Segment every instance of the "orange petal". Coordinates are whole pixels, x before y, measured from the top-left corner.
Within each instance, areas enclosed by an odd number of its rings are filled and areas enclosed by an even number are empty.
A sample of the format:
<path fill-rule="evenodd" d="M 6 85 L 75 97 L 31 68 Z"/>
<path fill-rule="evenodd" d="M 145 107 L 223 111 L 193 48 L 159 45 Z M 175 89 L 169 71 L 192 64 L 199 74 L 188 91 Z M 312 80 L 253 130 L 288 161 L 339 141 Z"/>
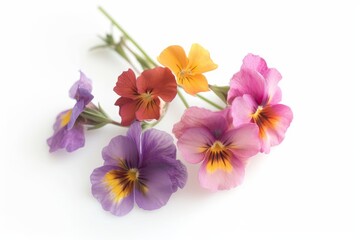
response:
<path fill-rule="evenodd" d="M 181 85 L 187 93 L 191 94 L 192 95 L 196 94 L 200 92 L 204 92 L 209 91 L 208 83 L 206 77 L 201 74 L 196 74 L 198 75 L 189 76 L 180 80 L 179 85 Z"/>
<path fill-rule="evenodd" d="M 157 59 L 163 65 L 171 69 L 172 71 L 175 75 L 183 69 L 185 69 L 188 64 L 188 60 L 185 53 L 184 49 L 180 46 L 174 45 L 168 47 L 161 52 Z"/>
<path fill-rule="evenodd" d="M 200 45 L 198 44 L 193 44 L 190 50 L 189 55 L 189 61 L 187 69 L 191 70 L 191 72 L 195 74 L 198 73 L 202 73 L 213 70 L 217 68 L 217 64 L 216 64 L 211 60 L 209 52 Z"/>

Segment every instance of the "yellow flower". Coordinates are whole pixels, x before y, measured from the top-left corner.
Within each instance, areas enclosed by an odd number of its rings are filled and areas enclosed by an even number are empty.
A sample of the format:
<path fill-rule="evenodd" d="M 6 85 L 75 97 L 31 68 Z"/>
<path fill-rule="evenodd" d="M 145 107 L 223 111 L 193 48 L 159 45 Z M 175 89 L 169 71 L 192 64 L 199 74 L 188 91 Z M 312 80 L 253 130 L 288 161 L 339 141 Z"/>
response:
<path fill-rule="evenodd" d="M 184 88 L 186 92 L 193 95 L 199 92 L 209 91 L 209 88 L 207 80 L 203 74 L 205 72 L 213 70 L 217 68 L 217 64 L 216 64 L 211 60 L 209 52 L 200 45 L 198 44 L 193 44 L 190 50 L 188 58 L 186 55 L 184 49 L 180 46 L 175 45 L 167 47 L 166 49 L 162 51 L 157 60 L 163 65 L 171 69 L 176 76 L 178 85 Z"/>

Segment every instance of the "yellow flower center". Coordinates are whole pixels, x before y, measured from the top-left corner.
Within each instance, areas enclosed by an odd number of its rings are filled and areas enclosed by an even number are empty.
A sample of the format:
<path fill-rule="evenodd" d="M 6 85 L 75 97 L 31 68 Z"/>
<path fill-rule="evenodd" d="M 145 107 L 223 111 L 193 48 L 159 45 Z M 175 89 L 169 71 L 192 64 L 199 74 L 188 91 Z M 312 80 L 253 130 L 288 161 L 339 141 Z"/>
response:
<path fill-rule="evenodd" d="M 70 110 L 66 112 L 60 116 L 61 122 L 60 121 L 60 126 L 61 128 L 68 124 L 70 121 L 72 113 L 72 110 Z"/>
<path fill-rule="evenodd" d="M 263 106 L 258 106 L 257 111 L 256 109 L 255 113 L 252 114 L 252 117 L 256 123 L 257 119 L 259 119 L 262 111 L 263 110 Z"/>
<path fill-rule="evenodd" d="M 268 129 L 275 129 L 278 123 L 279 119 L 279 117 L 275 114 L 270 106 L 258 106 L 258 107 L 255 112 L 256 113 L 251 114 L 251 115 L 253 122 L 257 124 L 259 128 L 259 136 L 263 139 L 267 138 L 267 133 Z"/>
<path fill-rule="evenodd" d="M 137 168 L 132 168 L 130 169 L 129 169 L 127 173 L 127 177 L 129 180 L 130 181 L 134 182 L 135 180 L 136 182 L 139 176 L 139 172 Z"/>
<path fill-rule="evenodd" d="M 231 153 L 228 148 L 228 147 L 224 145 L 221 141 L 215 141 L 213 144 L 206 149 L 207 163 L 206 168 L 207 172 L 212 173 L 218 170 L 222 170 L 227 172 L 231 172 L 233 168 L 231 164 L 230 157 L 231 159 Z"/>
<path fill-rule="evenodd" d="M 110 191 L 114 202 L 118 202 L 133 192 L 134 188 L 136 188 L 144 194 L 148 191 L 148 189 L 143 180 L 140 176 L 139 169 L 135 168 L 128 168 L 125 164 L 121 164 L 121 167 L 126 167 L 119 169 L 110 171 L 106 173 L 103 179 L 104 183 Z"/>

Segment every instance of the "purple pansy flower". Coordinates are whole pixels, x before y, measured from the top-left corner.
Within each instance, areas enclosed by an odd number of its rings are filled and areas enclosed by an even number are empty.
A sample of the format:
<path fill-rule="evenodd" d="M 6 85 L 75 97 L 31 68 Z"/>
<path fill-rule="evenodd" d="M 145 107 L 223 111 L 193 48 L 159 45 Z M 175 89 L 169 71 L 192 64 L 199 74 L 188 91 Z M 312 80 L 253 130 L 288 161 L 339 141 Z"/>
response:
<path fill-rule="evenodd" d="M 89 79 L 80 71 L 80 78 L 71 88 L 69 92 L 70 97 L 76 100 L 76 103 L 73 108 L 62 112 L 57 116 L 56 121 L 53 127 L 54 131 L 53 136 L 48 139 L 47 142 L 50 148 L 50 152 L 65 148 L 69 152 L 75 151 L 79 148 L 83 147 L 85 142 L 84 132 L 84 128 L 83 123 L 79 117 L 85 108 L 87 104 L 89 104 L 93 98 L 92 92 L 91 80 Z"/>
<path fill-rule="evenodd" d="M 135 201 L 140 208 L 147 210 L 158 209 L 166 204 L 172 193 L 176 192 L 179 187 L 183 188 L 187 179 L 187 172 L 185 166 L 178 160 L 176 160 L 176 149 L 171 136 L 167 133 L 156 129 L 152 129 L 141 132 L 140 122 L 135 122 L 130 127 L 126 136 L 118 136 L 112 139 L 109 144 L 103 149 L 102 154 L 104 161 L 104 166 L 95 169 L 91 175 L 92 193 L 97 200 L 101 203 L 104 210 L 109 211 L 113 214 L 119 216 L 125 215 L 132 210 Z"/>

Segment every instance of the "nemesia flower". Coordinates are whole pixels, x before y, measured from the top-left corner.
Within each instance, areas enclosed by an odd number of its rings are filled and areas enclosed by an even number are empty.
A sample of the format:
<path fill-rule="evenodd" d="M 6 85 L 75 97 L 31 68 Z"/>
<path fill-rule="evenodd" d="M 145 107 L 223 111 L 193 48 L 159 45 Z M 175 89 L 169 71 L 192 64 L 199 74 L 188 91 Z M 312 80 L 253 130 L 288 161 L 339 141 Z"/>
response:
<path fill-rule="evenodd" d="M 173 132 L 178 139 L 177 145 L 184 158 L 187 162 L 195 164 L 202 162 L 199 172 L 199 181 L 201 186 L 213 191 L 233 188 L 241 183 L 244 175 L 244 169 L 246 160 L 259 152 L 258 127 L 252 123 L 244 124 L 236 128 L 232 128 L 232 120 L 229 109 L 215 112 L 206 109 L 195 107 L 188 108 L 182 117 L 180 122 L 174 125 Z"/>
<path fill-rule="evenodd" d="M 293 118 L 292 110 L 287 106 L 280 104 L 281 98 L 281 91 L 278 85 L 282 75 L 274 68 L 268 68 L 265 60 L 258 56 L 249 53 L 243 60 L 243 64 L 240 71 L 234 75 L 230 83 L 230 89 L 228 95 L 228 101 L 231 106 L 231 111 L 235 126 L 240 126 L 241 124 L 251 122 L 256 123 L 259 128 L 259 138 L 261 142 L 261 152 L 270 153 L 270 147 L 280 144 L 284 138 L 285 133 Z"/>
<path fill-rule="evenodd" d="M 120 107 L 119 113 L 121 117 L 121 125 L 125 126 L 129 126 L 133 121 L 138 120 L 140 121 L 154 119 L 159 119 L 161 110 L 160 105 L 161 101 L 170 102 L 174 99 L 177 93 L 177 86 L 175 78 L 168 68 L 157 67 L 153 69 L 143 71 L 141 75 L 136 79 L 134 72 L 130 68 L 128 71 L 124 71 L 118 78 L 114 91 L 121 96 L 114 104 Z"/>
<path fill-rule="evenodd" d="M 172 193 L 176 192 L 178 188 L 183 188 L 186 182 L 187 174 L 185 166 L 178 160 L 176 160 L 176 148 L 170 135 L 165 132 L 159 130 L 153 129 L 148 130 L 142 133 L 139 122 L 135 122 L 130 127 L 126 136 L 118 136 L 112 139 L 107 147 L 103 149 L 102 154 L 105 165 L 94 170 L 91 176 L 92 192 L 95 198 L 101 203 L 104 210 L 109 211 L 115 215 L 121 216 L 126 214 L 132 210 L 135 201 L 140 208 L 147 210 L 158 209 L 166 204 Z"/>
<path fill-rule="evenodd" d="M 74 151 L 84 146 L 85 142 L 83 120 L 79 117 L 83 110 L 85 109 L 86 105 L 90 103 L 94 96 L 91 93 L 92 89 L 91 80 L 89 79 L 80 71 L 80 79 L 74 83 L 69 92 L 70 97 L 76 100 L 76 102 L 73 108 L 62 112 L 57 116 L 56 121 L 53 127 L 54 131 L 53 136 L 46 140 L 50 148 L 50 152 L 65 148 L 69 152 Z"/>
<path fill-rule="evenodd" d="M 162 51 L 157 60 L 163 65 L 171 69 L 174 74 L 176 75 L 178 84 L 183 87 L 186 92 L 193 95 L 199 92 L 209 91 L 208 82 L 203 73 L 216 69 L 217 65 L 211 60 L 209 52 L 200 45 L 198 44 L 193 44 L 190 50 L 188 58 L 186 55 L 184 49 L 180 46 L 175 45 L 167 47 L 166 49 Z"/>

